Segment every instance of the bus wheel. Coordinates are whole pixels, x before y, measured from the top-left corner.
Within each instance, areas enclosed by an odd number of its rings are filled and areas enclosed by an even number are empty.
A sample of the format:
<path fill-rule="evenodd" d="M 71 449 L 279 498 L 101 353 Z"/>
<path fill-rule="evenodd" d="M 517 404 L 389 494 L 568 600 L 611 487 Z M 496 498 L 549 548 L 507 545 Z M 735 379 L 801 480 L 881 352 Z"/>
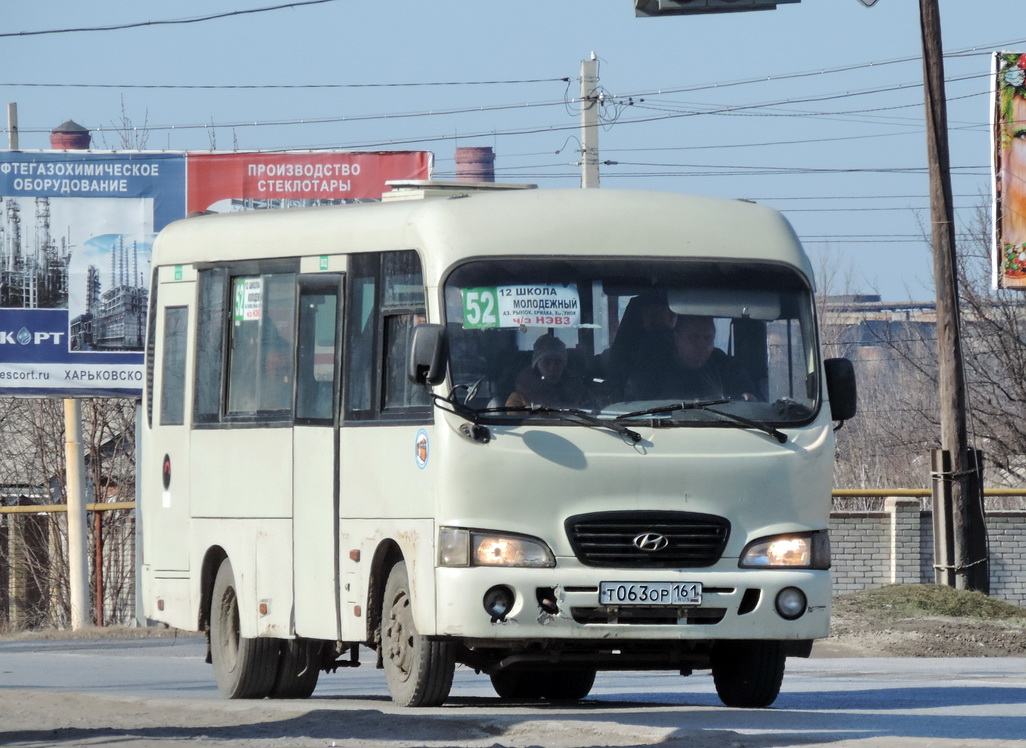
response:
<path fill-rule="evenodd" d="M 320 643 L 302 639 L 293 639 L 282 642 L 277 678 L 269 694 L 271 698 L 286 699 L 304 699 L 309 697 L 314 691 L 318 681 L 320 661 Z"/>
<path fill-rule="evenodd" d="M 537 700 L 542 698 L 561 701 L 572 701 L 584 699 L 590 692 L 596 676 L 596 668 L 581 667 L 558 669 L 535 669 L 523 667 L 515 667 L 493 673 L 490 677 L 494 691 L 503 699 Z"/>
<path fill-rule="evenodd" d="M 404 562 L 399 562 L 392 569 L 386 582 L 382 609 L 381 633 L 382 659 L 389 692 L 395 704 L 406 707 L 440 706 L 447 697 L 451 688 L 455 666 L 455 646 L 452 642 L 423 636 L 418 633 L 414 624 L 407 569 Z"/>
<path fill-rule="evenodd" d="M 496 693 L 501 699 L 520 700 L 533 700 L 542 698 L 544 689 L 542 680 L 545 676 L 541 671 L 520 667 L 512 667 L 490 674 L 490 680 Z"/>
<path fill-rule="evenodd" d="M 782 643 L 775 641 L 724 641 L 713 650 L 712 663 L 712 673 L 717 694 L 726 706 L 744 708 L 762 708 L 770 706 L 779 695 L 785 668 L 786 656 Z"/>
<path fill-rule="evenodd" d="M 211 610 L 210 635 L 212 660 L 215 677 L 221 694 L 230 699 L 256 699 L 268 696 L 274 684 L 278 669 L 280 641 L 276 639 L 266 638 L 245 638 L 240 636 L 238 601 L 231 562 L 225 559 L 220 566 L 214 583 Z"/>
<path fill-rule="evenodd" d="M 543 696 L 548 699 L 555 700 L 575 701 L 583 699 L 588 696 L 593 686 L 596 676 L 596 669 L 591 667 L 576 667 L 557 670 L 553 672 L 545 673 Z"/>

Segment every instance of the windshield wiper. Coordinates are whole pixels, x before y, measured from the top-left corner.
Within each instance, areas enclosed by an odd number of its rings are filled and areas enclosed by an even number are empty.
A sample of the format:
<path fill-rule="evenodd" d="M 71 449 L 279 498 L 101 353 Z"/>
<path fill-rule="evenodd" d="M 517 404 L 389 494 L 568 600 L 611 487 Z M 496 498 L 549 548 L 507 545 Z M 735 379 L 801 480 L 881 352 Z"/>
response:
<path fill-rule="evenodd" d="M 699 409 L 704 409 L 709 406 L 727 403 L 730 400 L 724 399 L 684 402 L 677 402 L 622 414 L 617 418 L 629 418 L 668 413 L 684 410 Z"/>
<path fill-rule="evenodd" d="M 781 431 L 769 425 L 727 412 L 716 409 L 709 406 L 724 404 L 731 401 L 727 399 L 711 400 L 673 403 L 644 410 L 636 411 L 619 416 L 619 418 L 627 418 L 689 410 L 701 410 L 720 416 L 737 425 L 762 431 L 774 437 L 778 442 L 785 443 L 788 436 Z"/>
<path fill-rule="evenodd" d="M 519 413 L 545 415 L 555 415 L 561 418 L 592 427 L 608 429 L 618 434 L 632 444 L 637 444 L 642 438 L 640 434 L 626 426 L 613 420 L 605 420 L 597 418 L 580 409 L 543 406 L 500 406 L 502 407 L 486 408 L 477 412 L 481 415 Z"/>

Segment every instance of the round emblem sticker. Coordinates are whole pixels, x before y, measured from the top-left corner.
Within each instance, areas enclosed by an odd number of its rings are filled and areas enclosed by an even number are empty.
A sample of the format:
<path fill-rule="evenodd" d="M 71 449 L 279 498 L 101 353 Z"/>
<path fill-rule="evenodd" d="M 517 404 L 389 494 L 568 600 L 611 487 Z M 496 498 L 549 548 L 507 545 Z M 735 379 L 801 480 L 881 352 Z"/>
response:
<path fill-rule="evenodd" d="M 417 434 L 415 444 L 415 457 L 418 468 L 424 469 L 427 463 L 429 454 L 429 444 L 428 435 L 425 429 L 420 429 Z"/>

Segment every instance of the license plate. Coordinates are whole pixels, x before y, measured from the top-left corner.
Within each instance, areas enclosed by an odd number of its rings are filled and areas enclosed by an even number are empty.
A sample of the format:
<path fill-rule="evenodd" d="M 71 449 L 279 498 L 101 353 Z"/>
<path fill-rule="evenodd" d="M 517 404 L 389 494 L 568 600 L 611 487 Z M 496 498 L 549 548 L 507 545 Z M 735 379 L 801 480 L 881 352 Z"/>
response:
<path fill-rule="evenodd" d="M 702 583 L 640 582 L 602 582 L 599 588 L 599 604 L 607 606 L 671 606 L 700 605 L 702 600 Z"/>

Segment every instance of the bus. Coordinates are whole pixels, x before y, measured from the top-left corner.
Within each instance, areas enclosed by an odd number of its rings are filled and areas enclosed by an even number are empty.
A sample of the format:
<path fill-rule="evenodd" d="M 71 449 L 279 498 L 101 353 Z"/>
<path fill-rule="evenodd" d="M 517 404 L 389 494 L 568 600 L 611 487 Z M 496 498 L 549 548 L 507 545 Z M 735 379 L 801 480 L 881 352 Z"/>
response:
<path fill-rule="evenodd" d="M 499 699 L 584 699 L 600 670 L 711 671 L 718 696 L 727 706 L 764 707 L 778 697 L 787 657 L 809 656 L 814 639 L 828 636 L 831 593 L 828 527 L 835 428 L 856 413 L 851 362 L 820 356 L 811 262 L 783 216 L 753 202 L 641 191 L 496 189 L 448 196 L 442 188 L 378 203 L 193 216 L 165 227 L 154 243 L 139 481 L 143 607 L 148 619 L 205 635 L 218 689 L 227 698 L 305 698 L 313 692 L 320 673 L 367 663 L 382 670 L 393 702 L 407 707 L 438 706 L 448 698 L 457 664 L 489 678 Z"/>

